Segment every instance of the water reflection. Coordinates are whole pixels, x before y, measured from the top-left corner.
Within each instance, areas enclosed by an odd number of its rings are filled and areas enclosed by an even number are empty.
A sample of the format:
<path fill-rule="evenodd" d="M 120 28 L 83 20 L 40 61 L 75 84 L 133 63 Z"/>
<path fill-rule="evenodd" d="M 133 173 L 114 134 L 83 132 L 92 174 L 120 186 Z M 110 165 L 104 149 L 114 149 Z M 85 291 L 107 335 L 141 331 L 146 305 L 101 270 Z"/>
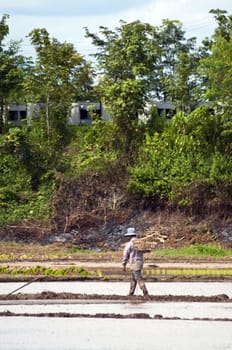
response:
<path fill-rule="evenodd" d="M 14 317 L 4 318 L 0 318 L 0 349 L 9 350 L 77 350 L 141 350 L 141 349 L 152 350 L 228 350 L 232 348 L 231 322 L 185 321 L 151 320 L 82 319 L 65 319 L 32 318 Z"/>
<path fill-rule="evenodd" d="M 21 293 L 39 293 L 45 291 L 61 292 L 94 294 L 105 295 L 117 294 L 118 295 L 127 295 L 129 286 L 128 282 L 35 282 L 20 290 Z M 225 294 L 232 298 L 232 282 L 178 282 L 180 283 L 172 282 L 153 282 L 147 284 L 150 294 L 155 295 L 181 295 L 204 296 L 209 296 L 221 294 Z M 0 283 L 0 294 L 7 294 L 25 284 L 21 282 L 19 283 Z M 140 294 L 139 288 L 137 289 L 135 294 Z"/>
<path fill-rule="evenodd" d="M 93 315 L 105 313 L 106 314 L 115 314 L 126 315 L 138 313 L 145 313 L 153 317 L 156 315 L 161 315 L 165 318 L 172 318 L 174 317 L 191 319 L 198 318 L 206 318 L 217 319 L 232 318 L 232 303 L 193 303 L 181 302 L 177 303 L 169 302 L 162 303 L 158 302 L 132 303 L 104 303 L 104 301 L 96 303 L 93 301 L 90 303 L 81 302 L 75 303 L 72 300 L 72 303 L 61 301 L 55 305 L 54 302 L 46 301 L 39 302 L 36 300 L 34 306 L 33 303 L 17 304 L 17 302 L 11 301 L 10 303 L 6 304 L 0 301 L 0 312 L 4 312 L 9 311 L 17 314 L 21 314 L 60 313 L 78 314 Z"/>

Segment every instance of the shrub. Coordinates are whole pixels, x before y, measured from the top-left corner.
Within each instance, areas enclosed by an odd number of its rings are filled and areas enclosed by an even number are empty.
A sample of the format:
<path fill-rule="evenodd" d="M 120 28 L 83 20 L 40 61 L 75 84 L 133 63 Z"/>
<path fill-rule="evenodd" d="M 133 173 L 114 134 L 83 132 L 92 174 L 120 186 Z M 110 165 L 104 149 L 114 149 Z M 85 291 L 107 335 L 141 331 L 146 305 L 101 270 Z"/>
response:
<path fill-rule="evenodd" d="M 165 198 L 174 204 L 184 206 L 193 206 L 196 198 L 195 193 L 196 188 L 201 189 L 201 194 L 206 201 L 218 196 L 221 197 L 219 192 L 223 193 L 223 196 L 232 203 L 232 180 L 231 176 L 232 168 L 232 163 L 231 156 L 219 151 L 218 147 L 222 125 L 222 119 L 212 115 L 205 107 L 192 112 L 188 117 L 181 113 L 176 115 L 171 122 L 166 123 L 164 130 L 161 134 L 156 133 L 151 136 L 147 135 L 146 139 L 139 151 L 138 159 L 135 165 L 131 169 L 131 175 L 128 185 L 128 189 L 136 196 L 152 200 L 155 198 Z M 203 201 L 200 206 L 204 207 Z"/>

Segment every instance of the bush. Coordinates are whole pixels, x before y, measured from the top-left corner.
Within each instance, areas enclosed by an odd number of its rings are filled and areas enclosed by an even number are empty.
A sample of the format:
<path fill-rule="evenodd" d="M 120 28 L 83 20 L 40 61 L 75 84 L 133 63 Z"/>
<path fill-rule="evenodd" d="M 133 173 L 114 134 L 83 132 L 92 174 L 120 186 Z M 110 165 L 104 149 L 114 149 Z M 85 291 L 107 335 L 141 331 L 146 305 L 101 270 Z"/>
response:
<path fill-rule="evenodd" d="M 75 129 L 75 137 L 72 135 L 72 141 L 61 156 L 58 163 L 57 169 L 69 177 L 74 177 L 86 171 L 97 170 L 103 170 L 117 159 L 117 155 L 112 146 L 113 141 L 112 134 L 113 125 L 109 122 L 109 123 L 98 121 L 91 126 L 87 127 L 80 126 Z"/>
<path fill-rule="evenodd" d="M 203 197 L 206 201 L 215 197 L 220 196 L 219 190 L 227 200 L 232 201 L 232 163 L 231 156 L 219 152 L 218 148 L 221 126 L 221 118 L 214 117 L 205 107 L 197 110 L 192 113 L 187 117 L 181 113 L 176 115 L 171 122 L 167 123 L 161 135 L 156 133 L 152 136 L 147 135 L 146 139 L 139 152 L 138 160 L 133 168 L 131 168 L 131 176 L 128 184 L 128 188 L 134 195 L 151 200 L 158 197 L 168 199 L 172 204 L 184 206 L 193 206 L 196 198 L 195 193 L 196 188 L 200 189 L 204 189 Z M 204 206 L 204 201 L 200 204 Z"/>
<path fill-rule="evenodd" d="M 31 181 L 31 177 L 26 168 L 18 158 L 9 154 L 3 154 L 0 160 L 0 225 L 4 225 L 8 223 L 14 223 L 26 218 L 43 218 L 48 216 L 49 210 L 48 204 L 50 195 L 53 190 L 52 182 L 53 180 L 48 176 L 43 178 L 43 185 L 41 185 L 37 191 L 32 191 Z"/>

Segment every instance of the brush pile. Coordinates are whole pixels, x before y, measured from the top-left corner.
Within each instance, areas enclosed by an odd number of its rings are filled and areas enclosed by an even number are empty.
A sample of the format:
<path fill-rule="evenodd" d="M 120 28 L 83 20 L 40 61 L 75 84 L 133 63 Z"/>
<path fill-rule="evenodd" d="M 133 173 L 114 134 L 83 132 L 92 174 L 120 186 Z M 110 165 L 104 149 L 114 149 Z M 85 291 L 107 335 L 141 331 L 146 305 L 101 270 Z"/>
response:
<path fill-rule="evenodd" d="M 161 244 L 162 243 L 164 243 L 167 238 L 167 236 L 162 234 L 161 233 L 157 231 L 149 230 L 144 237 L 134 239 L 133 242 L 134 246 L 137 251 L 149 252 L 157 248 L 157 246 Z"/>

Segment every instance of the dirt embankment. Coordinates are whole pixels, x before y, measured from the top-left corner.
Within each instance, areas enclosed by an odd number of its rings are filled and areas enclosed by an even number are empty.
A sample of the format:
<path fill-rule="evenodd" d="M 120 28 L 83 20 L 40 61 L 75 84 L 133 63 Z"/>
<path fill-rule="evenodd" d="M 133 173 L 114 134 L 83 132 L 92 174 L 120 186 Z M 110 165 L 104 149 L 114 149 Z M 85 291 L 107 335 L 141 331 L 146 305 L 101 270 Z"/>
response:
<path fill-rule="evenodd" d="M 54 230 L 48 223 L 31 221 L 25 220 L 19 224 L 9 225 L 0 229 L 0 240 L 5 241 L 13 241 L 25 243 L 36 243 L 45 245 L 57 242 L 73 244 L 83 249 L 94 249 L 104 251 L 117 251 L 121 245 L 125 242 L 124 234 L 128 226 L 135 226 L 140 237 L 152 233 L 158 233 L 167 236 L 167 240 L 160 246 L 172 248 L 183 246 L 188 244 L 205 243 L 219 243 L 230 248 L 232 247 L 232 218 L 222 219 L 216 215 L 202 218 L 194 216 L 184 215 L 180 212 L 141 210 L 129 208 L 122 212 L 120 209 L 114 217 L 105 218 L 105 222 L 99 221 L 94 214 L 85 216 L 86 222 L 82 224 L 81 221 L 76 220 L 76 227 L 59 231 Z"/>
<path fill-rule="evenodd" d="M 50 219 L 45 222 L 30 220 L 25 220 L 20 223 L 0 228 L 0 241 L 9 242 L 16 241 L 27 245 L 25 253 L 29 252 L 29 246 L 33 244 L 42 247 L 45 256 L 49 246 L 59 245 L 95 250 L 103 253 L 100 260 L 105 263 L 104 269 L 100 266 L 100 272 L 104 277 L 125 280 L 121 270 L 107 267 L 107 263 L 112 261 L 111 252 L 116 253 L 120 251 L 125 241 L 124 235 L 128 227 L 135 227 L 140 237 L 150 234 L 161 234 L 167 237 L 164 243 L 157 245 L 157 248 L 174 248 L 196 243 L 219 243 L 226 247 L 232 248 L 232 217 L 227 209 L 215 206 L 203 211 L 204 215 L 197 210 L 188 214 L 180 210 L 163 206 L 146 209 L 144 204 L 132 200 L 126 193 L 126 177 L 121 176 L 122 172 L 112 169 L 109 177 L 103 179 L 99 176 L 85 177 L 70 181 L 62 179 L 51 203 L 52 211 Z M 79 265 L 83 265 L 83 260 L 99 262 L 99 257 L 96 253 L 85 255 Z M 148 273 L 147 278 L 158 279 L 163 278 L 175 280 L 186 279 L 186 277 L 176 276 L 169 276 L 151 277 Z M 117 255 L 114 260 L 120 265 L 121 256 Z M 197 276 L 191 277 L 187 278 L 204 279 L 209 277 Z M 150 261 L 148 256 L 147 262 L 156 263 L 153 255 Z M 226 277 L 210 276 L 211 280 Z M 43 259 L 38 259 L 34 262 L 39 265 Z M 68 259 L 67 264 L 72 265 L 72 260 Z M 48 265 L 53 265 L 53 261 L 48 261 Z M 28 261 L 28 266 L 32 265 L 32 261 Z M 20 279 L 17 275 L 14 280 Z M 99 268 L 95 266 L 95 271 Z M 64 259 L 60 263 L 64 263 Z"/>
<path fill-rule="evenodd" d="M 0 295 L 0 300 L 53 300 L 51 299 L 59 300 L 99 300 L 122 301 L 129 301 L 137 303 L 147 301 L 145 300 L 160 302 L 213 302 L 218 303 L 222 302 L 231 303 L 232 299 L 225 294 L 216 295 L 212 296 L 203 296 L 181 295 L 151 295 L 147 298 L 142 296 L 132 296 L 110 295 L 88 294 L 60 293 L 45 291 L 46 292 L 31 294 L 27 294 L 21 293 L 9 295 Z"/>
<path fill-rule="evenodd" d="M 94 169 L 85 172 L 74 178 L 68 178 L 61 174 L 56 176 L 56 189 L 50 201 L 50 218 L 45 221 L 27 220 L 0 228 L 0 240 L 28 243 L 36 243 L 44 245 L 56 242 L 70 243 L 85 249 L 95 249 L 103 251 L 116 251 L 124 241 L 124 234 L 129 226 L 134 226 L 141 236 L 154 231 L 168 236 L 164 246 L 173 247 L 189 244 L 213 242 L 217 241 L 228 246 L 232 247 L 232 226 L 231 203 L 225 199 L 209 196 L 204 187 L 196 185 L 192 190 L 192 204 L 188 209 L 179 207 L 159 197 L 141 200 L 133 197 L 128 191 L 128 181 L 129 177 L 128 168 L 129 157 L 127 154 L 126 159 L 119 159 L 114 165 L 102 162 Z"/>
<path fill-rule="evenodd" d="M 20 223 L 0 228 L 0 240 L 28 243 L 37 243 L 45 245 L 55 242 L 61 242 L 74 244 L 84 249 L 91 249 L 116 251 L 124 241 L 124 234 L 129 226 L 134 226 L 141 237 L 153 231 L 166 235 L 167 239 L 164 246 L 175 247 L 189 244 L 219 242 L 232 248 L 232 223 L 231 208 L 229 204 L 216 201 L 207 202 L 202 193 L 196 192 L 195 204 L 187 212 L 171 206 L 167 203 L 162 203 L 158 199 L 153 203 L 145 203 L 131 197 L 127 190 L 128 175 L 120 163 L 116 166 L 108 169 L 105 175 L 95 172 L 82 175 L 75 179 L 67 179 L 61 176 L 58 182 L 56 191 L 51 200 L 51 215 L 48 221 L 24 220 Z"/>
<path fill-rule="evenodd" d="M 202 303 L 206 302 L 215 303 L 231 303 L 232 299 L 225 294 L 212 296 L 196 296 L 186 295 L 182 296 L 164 295 L 158 295 L 146 297 L 138 296 L 129 297 L 127 296 L 109 295 L 81 294 L 65 293 L 44 292 L 37 294 L 21 294 L 21 293 L 14 295 L 0 295 L 0 300 L 5 301 L 8 303 L 11 301 L 18 304 L 33 300 L 33 304 L 42 303 L 53 303 L 53 300 L 58 303 L 62 300 L 62 303 L 69 303 L 74 301 L 84 303 L 89 302 L 87 303 L 95 302 L 100 300 L 104 303 L 113 303 L 113 302 L 138 304 L 146 302 L 152 303 L 157 302 L 186 302 L 190 303 L 193 302 Z M 209 317 L 193 318 L 169 317 L 158 314 L 151 316 L 150 314 L 137 312 L 137 313 L 126 314 L 104 313 L 105 312 L 95 314 L 60 312 L 28 313 L 16 313 L 8 311 L 0 312 L 0 316 L 4 316 L 11 317 L 9 316 L 38 317 L 49 317 L 86 318 L 84 317 L 93 318 L 104 318 L 139 319 L 158 319 L 163 320 L 167 319 L 172 320 L 193 320 L 224 321 L 232 321 L 232 318 L 207 318 Z"/>

